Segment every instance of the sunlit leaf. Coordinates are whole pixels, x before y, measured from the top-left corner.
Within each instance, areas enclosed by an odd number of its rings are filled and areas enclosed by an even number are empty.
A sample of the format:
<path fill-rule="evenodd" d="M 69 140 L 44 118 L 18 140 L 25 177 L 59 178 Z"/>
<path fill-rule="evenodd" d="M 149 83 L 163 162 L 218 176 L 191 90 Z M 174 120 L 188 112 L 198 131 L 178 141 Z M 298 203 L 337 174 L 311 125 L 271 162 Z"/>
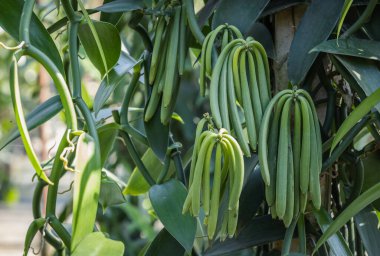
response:
<path fill-rule="evenodd" d="M 112 240 L 106 237 L 103 233 L 99 232 L 93 232 L 95 233 L 88 234 L 79 244 L 75 250 L 71 255 L 74 256 L 84 256 L 82 255 L 91 256 L 103 256 L 105 255 L 120 256 L 124 255 L 124 244 L 121 242 Z"/>

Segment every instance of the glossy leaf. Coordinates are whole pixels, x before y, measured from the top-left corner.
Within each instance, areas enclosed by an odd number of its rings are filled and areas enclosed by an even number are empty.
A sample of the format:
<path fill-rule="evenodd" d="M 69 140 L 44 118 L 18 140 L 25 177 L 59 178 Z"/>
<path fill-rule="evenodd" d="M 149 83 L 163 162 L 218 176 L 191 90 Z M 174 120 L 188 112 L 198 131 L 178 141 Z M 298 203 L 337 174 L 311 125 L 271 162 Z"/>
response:
<path fill-rule="evenodd" d="M 94 109 L 95 115 L 97 115 L 115 89 L 121 84 L 125 81 L 127 74 L 132 74 L 130 72 L 137 63 L 131 56 L 127 53 L 122 52 L 116 65 L 112 68 L 108 74 L 108 82 L 107 77 L 103 79 L 96 93 L 94 101 Z"/>
<path fill-rule="evenodd" d="M 367 207 L 358 213 L 354 218 L 356 227 L 358 231 L 366 251 L 367 251 L 368 255 L 376 255 L 380 250 L 380 232 L 378 228 L 378 219 L 375 212 L 371 207 Z"/>
<path fill-rule="evenodd" d="M 120 256 L 124 255 L 124 245 L 122 242 L 109 239 L 103 233 L 99 232 L 96 232 L 89 234 L 83 239 L 75 250 L 71 255 L 74 256 L 84 256 L 82 255 L 91 256 L 101 256 L 105 255 Z"/>
<path fill-rule="evenodd" d="M 115 140 L 119 130 L 119 125 L 115 123 L 109 123 L 97 128 L 97 129 L 99 140 L 100 147 L 101 161 L 101 166 L 103 167 L 109 155 L 110 151 L 111 151 Z"/>
<path fill-rule="evenodd" d="M 285 235 L 285 230 L 286 230 L 281 221 L 273 220 L 271 216 L 267 215 L 253 218 L 248 225 L 237 234 L 237 236 L 231 239 L 227 238 L 224 242 L 216 241 L 211 248 L 207 249 L 204 255 L 206 256 L 229 255 L 237 251 L 255 246 L 266 244 L 275 241 L 283 239 Z"/>
<path fill-rule="evenodd" d="M 79 136 L 76 150 L 75 175 L 74 182 L 73 205 L 73 215 L 71 251 L 74 251 L 83 238 L 84 238 L 93 231 L 96 215 L 100 190 L 101 178 L 101 167 L 100 152 L 95 143 L 93 138 L 84 132 L 83 134 Z"/>
<path fill-rule="evenodd" d="M 12 102 L 18 129 L 20 133 L 26 153 L 35 171 L 38 176 L 49 184 L 53 184 L 49 179 L 42 169 L 42 168 L 33 147 L 29 134 L 23 111 L 23 108 L 21 100 L 20 90 L 18 76 L 18 66 L 16 57 L 13 57 L 10 73 L 10 89 Z"/>
<path fill-rule="evenodd" d="M 145 193 L 149 190 L 150 186 L 145 179 L 137 167 L 135 167 L 131 175 L 128 180 L 126 187 L 123 191 L 123 194 L 128 195 L 139 195 Z M 156 181 L 163 167 L 163 164 L 149 147 L 142 157 L 142 161 L 146 167 L 149 173 Z M 168 174 L 166 178 L 167 180 L 175 171 L 173 161 L 169 168 Z"/>
<path fill-rule="evenodd" d="M 326 0 L 320 0 L 318 1 L 312 1 L 300 22 L 291 45 L 288 58 L 288 76 L 292 84 L 297 85 L 301 83 L 305 77 L 316 58 L 318 54 L 317 52 L 309 53 L 311 49 L 327 39 L 334 28 L 338 20 L 344 4 L 344 0 L 338 0 L 334 1 Z"/>
<path fill-rule="evenodd" d="M 269 0 L 252 0 L 248 1 L 242 0 L 237 0 L 233 1 L 229 0 L 221 0 L 221 1 L 215 12 L 212 24 L 212 27 L 215 28 L 220 25 L 226 23 L 233 25 L 239 28 L 244 34 L 248 29 L 259 17 L 269 2 Z"/>
<path fill-rule="evenodd" d="M 343 138 L 358 121 L 362 118 L 374 107 L 380 102 L 380 88 L 379 88 L 372 94 L 362 101 L 350 114 L 344 121 L 340 127 L 339 128 L 333 140 L 330 152 L 331 153 L 338 144 Z"/>
<path fill-rule="evenodd" d="M 156 238 L 152 241 L 152 242 L 144 255 L 147 256 L 159 256 L 178 255 L 184 255 L 185 251 L 185 250 L 171 234 L 164 228 L 157 234 Z"/>
<path fill-rule="evenodd" d="M 330 250 L 335 254 L 333 255 L 342 255 L 340 256 L 349 255 L 353 255 L 343 237 L 341 233 L 338 230 L 338 232 L 330 237 L 327 241 L 329 245 Z M 330 216 L 325 209 L 321 208 L 320 210 L 315 209 L 314 208 L 313 213 L 323 233 L 324 232 L 325 232 L 331 224 L 332 220 Z"/>
<path fill-rule="evenodd" d="M 152 206 L 161 222 L 172 236 L 184 247 L 187 252 L 191 252 L 192 249 L 196 231 L 196 219 L 188 214 L 182 215 L 182 209 L 187 193 L 186 189 L 183 184 L 176 180 L 169 180 L 171 181 L 161 184 L 152 186 L 152 187 L 149 191 L 149 196 Z"/>
<path fill-rule="evenodd" d="M 337 232 L 353 217 L 359 212 L 375 200 L 380 198 L 380 182 L 374 186 L 363 193 L 352 202 L 330 225 L 324 232 L 318 241 L 314 249 L 314 252 L 324 243 L 328 240 L 327 239 Z"/>
<path fill-rule="evenodd" d="M 127 0 L 129 1 L 123 0 L 116 0 L 111 2 L 103 4 L 103 5 L 96 8 L 94 9 L 102 12 L 111 13 L 125 12 L 137 10 L 141 10 L 145 7 L 144 2 L 143 0 Z"/>
<path fill-rule="evenodd" d="M 63 107 L 59 96 L 57 95 L 40 104 L 27 115 L 25 120 L 28 131 L 30 131 L 44 123 L 49 120 L 61 111 Z M 13 129 L 9 134 L 3 137 L 0 141 L 0 151 L 9 144 L 15 140 L 20 137 L 20 133 L 18 129 Z"/>
<path fill-rule="evenodd" d="M 160 114 L 160 107 L 158 107 L 155 113 L 151 119 L 148 122 L 144 122 L 144 126 L 147 138 L 150 146 L 153 151 L 160 160 L 162 162 L 164 161 L 169 141 L 169 125 L 164 125 L 161 123 Z"/>
<path fill-rule="evenodd" d="M 89 24 L 87 23 L 80 24 L 78 31 L 78 35 L 88 57 L 94 65 L 99 71 L 103 77 L 117 62 L 120 56 L 121 50 L 121 41 L 118 30 L 117 31 L 116 27 L 109 23 L 97 21 L 92 21 L 100 42 L 101 47 L 99 50 L 98 44 L 96 39 L 96 35 L 93 34 Z M 108 52 L 105 55 L 103 51 Z"/>
<path fill-rule="evenodd" d="M 347 39 L 336 39 L 326 41 L 318 45 L 311 50 L 311 52 L 325 52 L 333 54 L 344 55 L 365 58 L 375 60 L 380 60 L 380 54 L 379 50 L 380 46 L 380 42 L 376 41 L 363 39 L 353 38 L 349 38 Z M 359 60 L 360 62 L 363 60 Z"/>
<path fill-rule="evenodd" d="M 118 205 L 124 203 L 126 203 L 126 200 L 119 185 L 115 181 L 111 179 L 106 175 L 102 175 L 100 191 L 99 199 L 99 203 L 102 205 L 103 211 L 104 213 L 106 209 L 106 208 L 111 206 Z"/>
<path fill-rule="evenodd" d="M 31 19 L 30 28 L 30 40 L 31 44 L 40 50 L 48 56 L 55 64 L 62 74 L 64 73 L 63 63 L 59 52 L 53 40 L 37 16 L 33 14 Z M 20 41 L 19 36 L 19 30 L 21 15 L 23 7 L 24 1 L 22 0 L 0 0 L 0 27 L 4 29 L 9 35 L 13 37 L 16 41 Z"/>

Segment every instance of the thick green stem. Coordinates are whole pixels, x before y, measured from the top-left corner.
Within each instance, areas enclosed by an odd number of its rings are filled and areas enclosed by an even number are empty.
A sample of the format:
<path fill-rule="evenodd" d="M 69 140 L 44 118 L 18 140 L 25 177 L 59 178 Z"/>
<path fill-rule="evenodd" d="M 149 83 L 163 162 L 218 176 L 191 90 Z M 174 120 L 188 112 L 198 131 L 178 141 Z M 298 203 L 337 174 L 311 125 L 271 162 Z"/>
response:
<path fill-rule="evenodd" d="M 19 33 L 20 41 L 24 41 L 27 44 L 31 43 L 30 42 L 30 33 L 29 33 L 31 18 L 33 14 L 33 9 L 35 2 L 35 0 L 26 0 L 24 4 L 21 16 L 19 31 Z"/>
<path fill-rule="evenodd" d="M 96 147 L 100 149 L 99 142 L 98 134 L 97 131 L 95 121 L 88 107 L 82 98 L 79 98 L 75 100 L 75 101 L 78 107 L 82 114 L 87 125 L 88 131 L 90 135 L 91 136 L 92 136 L 95 142 Z"/>
<path fill-rule="evenodd" d="M 49 223 L 50 225 L 62 240 L 66 247 L 69 248 L 70 248 L 71 244 L 71 237 L 70 233 L 66 230 L 59 220 L 54 216 L 50 216 L 49 219 Z"/>
<path fill-rule="evenodd" d="M 201 29 L 197 21 L 194 10 L 193 0 L 184 0 L 185 7 L 189 25 L 191 31 L 198 43 L 202 44 L 204 40 L 205 37 L 201 30 Z"/>

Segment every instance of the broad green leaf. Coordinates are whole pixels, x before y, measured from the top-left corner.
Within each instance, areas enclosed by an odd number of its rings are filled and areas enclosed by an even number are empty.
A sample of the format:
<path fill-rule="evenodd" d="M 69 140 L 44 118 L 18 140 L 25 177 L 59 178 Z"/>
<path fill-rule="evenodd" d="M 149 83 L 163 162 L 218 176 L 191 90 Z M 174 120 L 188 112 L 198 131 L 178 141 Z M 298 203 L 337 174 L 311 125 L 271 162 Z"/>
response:
<path fill-rule="evenodd" d="M 101 166 L 103 167 L 109 155 L 110 151 L 111 151 L 115 140 L 119 130 L 119 125 L 115 123 L 109 123 L 97 128 L 97 129 L 99 140 L 100 147 L 101 161 Z"/>
<path fill-rule="evenodd" d="M 82 133 L 79 137 L 76 148 L 75 173 L 74 181 L 73 204 L 72 237 L 71 251 L 74 251 L 83 238 L 92 232 L 94 228 L 101 182 L 101 165 L 100 152 L 95 143 L 94 139 L 86 133 Z"/>
<path fill-rule="evenodd" d="M 128 195 L 139 195 L 145 193 L 149 190 L 150 186 L 140 172 L 136 166 L 127 182 L 126 188 L 123 190 L 123 194 Z M 163 167 L 163 164 L 149 147 L 142 157 L 142 161 L 146 167 L 149 173 L 155 180 L 158 178 L 161 171 Z M 168 179 L 175 171 L 174 165 L 175 164 L 171 163 L 166 179 Z"/>
<path fill-rule="evenodd" d="M 103 79 L 96 93 L 94 101 L 94 109 L 95 115 L 97 115 L 106 102 L 110 96 L 119 85 L 124 83 L 127 75 L 132 73 L 130 72 L 137 63 L 141 63 L 135 60 L 127 53 L 122 52 L 116 65 L 112 68 L 108 74 L 108 82 L 106 77 Z"/>
<path fill-rule="evenodd" d="M 280 1 L 270 1 L 269 3 L 263 12 L 261 16 L 262 17 L 263 17 L 274 14 L 290 7 L 302 4 L 308 4 L 312 1 L 308 0 L 282 0 Z"/>
<path fill-rule="evenodd" d="M 184 255 L 185 251 L 185 250 L 177 240 L 164 228 L 157 234 L 157 236 L 152 242 L 144 255 L 147 256 L 159 256 L 178 255 Z"/>
<path fill-rule="evenodd" d="M 342 255 L 340 256 L 349 255 L 353 255 L 343 237 L 341 233 L 338 230 L 338 232 L 330 237 L 327 241 L 329 245 L 330 250 L 335 254 L 333 255 Z M 313 213 L 323 233 L 324 232 L 325 232 L 331 224 L 332 220 L 330 216 L 325 209 L 321 208 L 320 210 L 314 209 L 313 208 Z"/>
<path fill-rule="evenodd" d="M 338 144 L 352 127 L 362 118 L 374 107 L 379 103 L 380 99 L 380 88 L 379 88 L 372 94 L 362 101 L 350 114 L 344 121 L 338 130 L 331 145 L 330 154 Z"/>
<path fill-rule="evenodd" d="M 344 4 L 344 0 L 338 0 L 334 1 L 326 0 L 320 0 L 318 1 L 312 1 L 300 22 L 291 45 L 288 58 L 288 75 L 289 79 L 293 85 L 298 85 L 302 82 L 316 58 L 318 54 L 317 52 L 309 53 L 311 49 L 327 39 L 334 28 L 338 20 Z"/>
<path fill-rule="evenodd" d="M 255 22 L 249 29 L 246 33 L 246 36 L 251 36 L 257 41 L 261 43 L 265 49 L 266 53 L 269 58 L 275 59 L 275 52 L 273 40 L 271 33 L 267 27 L 262 23 L 258 22 Z"/>
<path fill-rule="evenodd" d="M 254 217 L 247 226 L 238 233 L 236 237 L 230 239 L 228 238 L 223 242 L 218 241 L 220 240 L 215 241 L 212 247 L 208 248 L 204 254 L 206 256 L 229 255 L 240 250 L 253 247 L 254 246 L 266 244 L 275 241 L 284 239 L 286 229 L 281 221 L 277 220 L 273 220 L 270 215 Z"/>
<path fill-rule="evenodd" d="M 189 215 L 188 213 L 184 215 L 182 213 L 183 204 L 184 204 L 187 193 L 186 189 L 183 184 L 174 179 L 162 184 L 152 186 L 149 192 L 149 197 L 153 208 L 158 217 L 167 230 L 185 249 L 189 254 L 193 246 L 196 230 L 196 219 Z"/>
<path fill-rule="evenodd" d="M 146 135 L 150 146 L 153 151 L 160 160 L 162 162 L 164 161 L 169 141 L 169 125 L 164 125 L 161 123 L 160 114 L 160 107 L 158 107 L 155 113 L 151 119 L 148 122 L 144 122 L 144 126 Z M 148 105 L 147 103 L 146 106 Z"/>
<path fill-rule="evenodd" d="M 109 72 L 112 67 L 116 64 L 120 56 L 121 50 L 121 40 L 118 31 L 115 26 L 109 23 L 97 21 L 92 21 L 95 30 L 99 40 L 96 40 L 97 36 L 93 34 L 92 30 L 89 23 L 84 23 L 79 25 L 78 35 L 87 55 L 92 63 L 100 72 L 102 77 Z"/>
<path fill-rule="evenodd" d="M 221 1 L 215 12 L 212 24 L 213 29 L 222 24 L 227 23 L 235 26 L 240 29 L 242 33 L 246 33 L 249 28 L 259 17 L 269 2 L 269 0 L 252 0 L 248 1 L 242 0 L 237 0 L 233 1 L 229 0 L 221 0 Z"/>
<path fill-rule="evenodd" d="M 340 33 L 343 23 L 348 12 L 353 2 L 353 0 L 345 0 L 343 9 L 341 14 L 340 17 L 338 24 L 337 33 L 336 38 L 339 38 Z"/>
<path fill-rule="evenodd" d="M 79 244 L 75 250 L 71 255 L 74 256 L 84 256 L 82 255 L 91 256 L 102 256 L 106 255 L 115 256 L 120 256 L 124 255 L 124 245 L 122 242 L 109 239 L 103 233 L 99 232 L 95 232 L 87 235 Z"/>
<path fill-rule="evenodd" d="M 39 105 L 34 109 L 27 115 L 25 120 L 28 131 L 30 131 L 44 123 L 49 120 L 62 110 L 63 107 L 60 99 L 59 95 L 58 95 L 51 98 Z M 20 137 L 20 133 L 18 129 L 13 129 L 9 134 L 3 137 L 0 141 L 0 151 L 9 144 L 15 140 Z"/>
<path fill-rule="evenodd" d="M 347 39 L 337 39 L 325 41 L 313 48 L 310 52 L 324 52 L 333 54 L 353 56 L 354 57 L 358 57 L 375 60 L 380 60 L 380 54 L 379 50 L 380 46 L 380 42 L 376 41 L 363 39 L 353 38 L 349 38 Z M 361 62 L 363 60 L 357 60 Z"/>
<path fill-rule="evenodd" d="M 106 209 L 106 208 L 111 206 L 118 205 L 124 203 L 126 203 L 126 200 L 122 192 L 122 190 L 120 186 L 115 181 L 110 178 L 104 173 L 102 176 L 101 183 L 99 199 L 99 203 L 102 205 L 103 211 L 104 213 Z"/>
<path fill-rule="evenodd" d="M 24 115 L 23 110 L 21 99 L 19 83 L 18 76 L 18 66 L 16 57 L 13 57 L 10 73 L 10 89 L 12 102 L 15 115 L 16 122 L 23 142 L 26 153 L 35 171 L 38 176 L 49 184 L 54 185 L 43 171 L 39 161 L 35 152 L 34 151 L 28 130 Z"/>
<path fill-rule="evenodd" d="M 30 224 L 26 234 L 26 237 L 24 243 L 24 250 L 23 255 L 26 256 L 28 255 L 28 252 L 31 246 L 32 241 L 36 234 L 39 230 L 41 228 L 45 225 L 46 221 L 44 218 L 39 218 L 34 220 L 32 220 L 34 221 Z"/>
<path fill-rule="evenodd" d="M 114 1 L 110 1 L 94 9 L 102 12 L 111 13 L 125 12 L 137 10 L 142 10 L 146 7 L 143 0 L 127 0 L 129 1 L 121 0 L 116 0 Z"/>
<path fill-rule="evenodd" d="M 363 183 L 362 192 L 363 192 L 369 189 L 373 186 L 379 183 L 380 183 L 380 172 L 378 167 L 380 166 L 380 154 L 379 150 L 374 152 L 366 154 L 366 157 L 362 158 L 362 160 L 364 168 L 364 179 Z M 375 209 L 379 210 L 380 208 L 380 198 L 372 203 L 372 205 Z"/>
<path fill-rule="evenodd" d="M 48 56 L 55 64 L 63 75 L 64 71 L 63 64 L 58 50 L 53 40 L 47 31 L 36 15 L 33 14 L 32 17 L 30 27 L 30 36 L 31 44 L 40 50 Z M 11 36 L 17 41 L 19 41 L 19 30 L 21 15 L 23 7 L 24 1 L 22 0 L 0 0 L 0 27 L 2 28 Z"/>
<path fill-rule="evenodd" d="M 133 223 L 134 228 L 140 230 L 143 236 L 147 238 L 149 241 L 153 240 L 156 233 L 152 224 L 151 218 L 150 214 L 146 213 L 147 212 L 143 209 L 138 207 L 131 204 L 125 204 L 118 207 L 118 208 L 123 210 L 131 220 L 132 224 Z M 143 214 L 141 211 L 145 211 Z M 131 230 L 130 232 L 134 232 L 134 229 L 133 231 Z"/>
<path fill-rule="evenodd" d="M 112 24 L 115 25 L 119 22 L 121 17 L 122 17 L 123 13 L 118 11 L 119 12 L 111 13 L 101 12 L 100 15 L 100 21 L 107 22 Z M 102 6 L 98 6 L 101 7 L 102 7 L 105 5 L 116 1 L 114 0 L 104 0 Z"/>
<path fill-rule="evenodd" d="M 380 250 L 380 231 L 378 228 L 378 221 L 376 213 L 370 206 L 361 211 L 354 217 L 356 229 L 357 229 L 366 251 L 370 255 L 376 255 Z"/>
<path fill-rule="evenodd" d="M 314 249 L 315 253 L 319 247 L 328 240 L 328 238 L 337 232 L 353 217 L 359 212 L 371 203 L 380 197 L 380 182 L 363 193 L 352 202 L 330 225 L 324 232 L 318 241 Z"/>

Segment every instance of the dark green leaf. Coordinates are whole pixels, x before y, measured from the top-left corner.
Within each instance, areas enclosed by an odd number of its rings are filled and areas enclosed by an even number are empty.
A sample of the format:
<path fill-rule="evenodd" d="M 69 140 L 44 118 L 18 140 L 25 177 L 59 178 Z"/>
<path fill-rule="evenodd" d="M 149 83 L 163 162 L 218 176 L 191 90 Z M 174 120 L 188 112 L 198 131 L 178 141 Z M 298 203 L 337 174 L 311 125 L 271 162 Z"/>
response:
<path fill-rule="evenodd" d="M 252 25 L 248 31 L 247 30 L 246 36 L 251 36 L 256 40 L 262 44 L 266 51 L 268 57 L 274 59 L 275 59 L 275 54 L 274 45 L 271 33 L 265 25 L 261 23 L 257 22 Z"/>
<path fill-rule="evenodd" d="M 103 213 L 106 209 L 108 207 L 121 204 L 126 202 L 126 200 L 123 194 L 122 195 L 122 190 L 116 182 L 110 178 L 105 174 L 106 175 L 102 175 L 100 193 L 99 199 L 99 203 L 102 205 L 103 211 Z"/>
<path fill-rule="evenodd" d="M 151 119 L 147 122 L 144 122 L 144 126 L 146 134 L 149 144 L 151 147 L 153 151 L 160 160 L 162 162 L 163 162 L 165 158 L 169 140 L 169 125 L 164 125 L 161 123 L 160 114 L 160 107 L 158 107 L 155 113 Z"/>
<path fill-rule="evenodd" d="M 183 255 L 185 252 L 185 250 L 177 240 L 164 228 L 158 233 L 156 237 L 150 245 L 147 251 L 144 255 L 147 256 L 159 256 L 178 255 Z"/>
<path fill-rule="evenodd" d="M 99 138 L 100 149 L 101 159 L 101 166 L 103 167 L 113 146 L 115 140 L 119 130 L 119 125 L 115 123 L 109 123 L 97 128 L 97 130 Z"/>
<path fill-rule="evenodd" d="M 380 198 L 380 182 L 366 191 L 358 197 L 338 216 L 330 225 L 324 232 L 318 241 L 314 249 L 314 252 L 327 241 L 327 239 L 337 232 L 353 217 L 359 212 L 375 200 Z"/>
<path fill-rule="evenodd" d="M 29 113 L 26 117 L 26 124 L 29 132 L 30 131 L 44 123 L 49 120 L 62 110 L 62 104 L 59 96 L 58 95 L 51 98 L 39 105 Z M 7 146 L 11 142 L 20 137 L 20 133 L 18 129 L 15 128 L 7 135 L 3 137 L 0 141 L 0 150 Z"/>
<path fill-rule="evenodd" d="M 343 237 L 341 233 L 338 231 L 337 233 L 330 237 L 327 241 L 329 245 L 331 251 L 336 255 L 353 255 Z M 331 217 L 330 216 L 325 209 L 321 209 L 319 210 L 315 209 L 314 208 L 313 213 L 323 233 L 329 227 L 332 221 Z"/>
<path fill-rule="evenodd" d="M 269 2 L 269 0 L 252 0 L 248 1 L 244 0 L 237 0 L 233 1 L 229 0 L 222 0 L 215 12 L 212 24 L 212 27 L 215 28 L 220 25 L 226 23 L 238 27 L 242 33 L 246 33 L 249 28 L 258 18 L 265 8 Z"/>
<path fill-rule="evenodd" d="M 30 27 L 30 38 L 31 44 L 40 50 L 48 56 L 55 64 L 62 74 L 64 74 L 64 70 L 62 61 L 58 50 L 53 40 L 48 33 L 45 28 L 36 15 L 33 14 L 32 17 Z M 0 0 L 0 26 L 17 41 L 20 41 L 19 34 L 19 30 L 21 15 L 23 7 L 24 1 L 22 0 Z"/>
<path fill-rule="evenodd" d="M 88 23 L 80 24 L 78 31 L 78 35 L 88 57 L 94 65 L 99 71 L 103 77 L 117 62 L 120 56 L 121 50 L 121 41 L 118 30 L 117 31 L 116 27 L 109 23 L 96 21 L 92 21 L 99 38 L 102 49 L 108 54 L 104 54 L 106 65 L 103 62 L 102 54 L 101 53 L 101 49 L 99 49 L 94 36 Z M 106 66 L 108 70 L 104 70 Z"/>
<path fill-rule="evenodd" d="M 94 110 L 96 116 L 100 110 L 104 105 L 107 100 L 117 87 L 125 81 L 126 77 L 137 63 L 128 53 L 122 52 L 118 61 L 116 65 L 112 68 L 108 74 L 108 82 L 106 77 L 103 79 L 96 93 L 94 101 Z"/>
<path fill-rule="evenodd" d="M 100 21 L 111 23 L 111 24 L 116 25 L 119 21 L 123 14 L 123 12 L 119 12 L 111 13 L 101 12 L 100 17 Z M 103 3 L 103 5 L 101 6 L 100 7 L 104 6 L 105 4 L 109 4 L 110 3 L 115 2 L 115 0 L 104 0 Z"/>
<path fill-rule="evenodd" d="M 123 0 L 117 0 L 110 2 L 96 8 L 94 9 L 102 12 L 111 13 L 125 12 L 144 9 L 145 6 L 144 1 L 140 0 L 127 0 L 129 1 Z"/>
<path fill-rule="evenodd" d="M 262 17 L 263 17 L 274 14 L 290 7 L 302 4 L 308 4 L 312 1 L 308 0 L 277 0 L 275 1 L 270 1 L 270 2 L 264 10 L 261 16 Z"/>
<path fill-rule="evenodd" d="M 79 138 L 77 143 L 75 169 L 76 171 L 74 181 L 73 204 L 72 238 L 71 245 L 71 251 L 74 251 L 80 243 L 88 234 L 92 233 L 95 223 L 96 214 L 98 205 L 98 200 L 100 191 L 101 177 L 100 152 L 95 143 L 93 138 L 84 132 Z"/>
<path fill-rule="evenodd" d="M 341 55 L 345 55 L 364 58 L 375 60 L 380 60 L 380 51 L 379 53 L 380 46 L 380 42 L 375 41 L 371 40 L 352 38 L 346 39 L 335 39 L 326 41 L 318 45 L 311 50 L 311 52 L 324 52 Z"/>
<path fill-rule="evenodd" d="M 184 247 L 187 252 L 190 252 L 193 246 L 196 230 L 196 219 L 188 214 L 182 215 L 182 209 L 187 193 L 186 189 L 183 184 L 176 180 L 171 180 L 163 184 L 153 186 L 149 192 L 149 196 L 152 206 L 160 220 L 171 235 Z"/>
<path fill-rule="evenodd" d="M 375 8 L 375 9 L 371 17 L 371 20 L 367 23 L 365 24 L 363 28 L 365 29 L 370 36 L 371 39 L 375 40 L 380 41 L 380 29 L 379 31 L 380 23 L 380 8 Z"/>
<path fill-rule="evenodd" d="M 334 1 L 326 0 L 320 0 L 318 1 L 312 1 L 312 2 L 305 13 L 298 27 L 291 45 L 288 58 L 288 76 L 293 85 L 297 85 L 301 83 L 305 77 L 316 58 L 318 54 L 317 52 L 309 53 L 311 49 L 327 39 L 334 28 L 338 20 L 344 4 L 344 0 L 338 0 Z"/>
<path fill-rule="evenodd" d="M 124 254 L 124 244 L 121 242 L 112 240 L 107 238 L 103 233 L 99 232 L 95 232 L 86 236 L 80 243 L 76 249 L 71 255 L 74 256 L 84 256 L 82 255 L 91 256 L 102 256 L 104 255 L 121 256 Z"/>
<path fill-rule="evenodd" d="M 365 116 L 371 109 L 379 103 L 380 99 L 380 88 L 379 88 L 372 94 L 361 102 L 350 114 L 344 121 L 338 130 L 334 138 L 331 148 L 330 152 L 334 151 L 333 150 L 343 138 L 359 120 Z"/>
<path fill-rule="evenodd" d="M 378 219 L 374 210 L 370 207 L 366 207 L 366 208 L 359 212 L 354 218 L 356 227 L 359 233 L 361 239 L 368 254 L 369 255 L 376 255 L 380 250 L 380 232 L 378 228 Z"/>
<path fill-rule="evenodd" d="M 365 157 L 362 159 L 364 168 L 364 180 L 363 182 L 362 193 L 378 183 L 380 183 L 380 172 L 378 168 L 378 166 L 380 166 L 380 151 L 376 151 L 371 153 L 367 153 Z M 380 198 L 372 203 L 372 205 L 375 209 L 379 210 L 380 208 Z"/>
<path fill-rule="evenodd" d="M 252 219 L 248 225 L 242 230 L 238 233 L 236 237 L 231 239 L 226 239 L 224 242 L 216 241 L 211 248 L 207 249 L 204 255 L 206 256 L 227 255 L 237 251 L 255 246 L 266 244 L 275 241 L 283 239 L 285 234 L 285 230 L 286 230 L 281 221 L 273 220 L 271 216 L 266 215 L 264 216 L 256 217 Z"/>

